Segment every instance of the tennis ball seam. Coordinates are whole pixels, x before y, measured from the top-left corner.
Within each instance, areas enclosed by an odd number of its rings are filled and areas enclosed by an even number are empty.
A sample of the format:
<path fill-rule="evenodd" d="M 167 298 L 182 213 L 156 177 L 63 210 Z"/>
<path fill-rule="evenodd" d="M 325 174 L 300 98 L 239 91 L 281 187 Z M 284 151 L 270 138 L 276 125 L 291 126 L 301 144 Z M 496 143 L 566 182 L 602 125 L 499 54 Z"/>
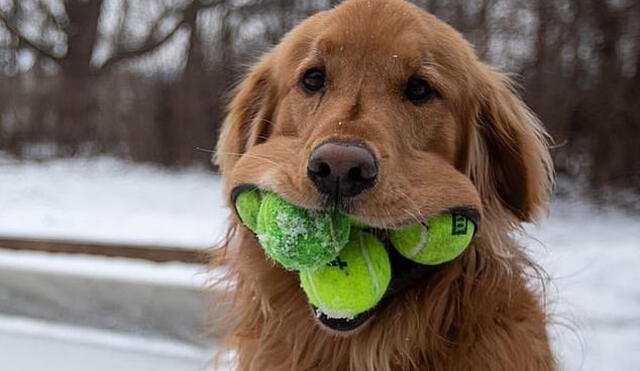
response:
<path fill-rule="evenodd" d="M 359 235 L 359 242 L 362 256 L 365 260 L 369 274 L 374 285 L 375 290 L 377 295 L 380 290 L 380 282 L 377 274 L 374 269 L 369 255 L 363 239 L 364 239 L 363 235 L 361 232 Z"/>
<path fill-rule="evenodd" d="M 414 258 L 423 251 L 426 246 L 427 246 L 429 238 L 429 229 L 426 225 L 422 225 L 421 228 L 419 240 L 417 244 L 412 248 L 409 251 L 407 255 L 408 258 L 412 259 Z"/>

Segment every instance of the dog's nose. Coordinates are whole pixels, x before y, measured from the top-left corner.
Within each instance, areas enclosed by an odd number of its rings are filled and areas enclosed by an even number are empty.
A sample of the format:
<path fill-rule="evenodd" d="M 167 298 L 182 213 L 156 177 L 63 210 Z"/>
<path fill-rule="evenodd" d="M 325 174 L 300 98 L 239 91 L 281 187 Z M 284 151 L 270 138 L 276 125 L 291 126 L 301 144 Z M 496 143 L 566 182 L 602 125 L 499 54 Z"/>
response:
<path fill-rule="evenodd" d="M 347 197 L 352 197 L 357 195 L 374 184 L 378 173 L 376 160 L 372 152 L 364 146 L 356 143 L 340 142 L 327 142 L 320 145 L 313 150 L 308 161 L 308 176 L 318 191 L 334 198 Z"/>

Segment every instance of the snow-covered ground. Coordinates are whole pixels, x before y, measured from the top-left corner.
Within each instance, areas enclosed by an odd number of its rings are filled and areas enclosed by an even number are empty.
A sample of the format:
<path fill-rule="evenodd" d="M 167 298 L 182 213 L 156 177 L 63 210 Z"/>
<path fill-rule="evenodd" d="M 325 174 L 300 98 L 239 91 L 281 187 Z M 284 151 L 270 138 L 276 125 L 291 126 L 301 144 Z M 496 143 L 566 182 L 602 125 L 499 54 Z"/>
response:
<path fill-rule="evenodd" d="M 124 242 L 193 247 L 211 247 L 220 237 L 228 212 L 222 206 L 221 190 L 222 184 L 214 174 L 203 169 L 172 171 L 141 165 L 133 166 L 118 160 L 104 157 L 95 159 L 59 160 L 27 164 L 7 158 L 0 151 L 0 235 L 9 235 L 118 242 Z"/>
<path fill-rule="evenodd" d="M 1 369 L 8 371 L 39 371 L 43 370 L 62 371 L 116 371 L 202 371 L 209 370 L 208 366 L 211 355 L 209 350 L 173 341 L 128 335 L 101 330 L 60 324 L 26 318 L 0 315 L 0 339 Z"/>
<path fill-rule="evenodd" d="M 216 276 L 204 266 L 175 262 L 156 263 L 142 260 L 112 257 L 92 256 L 77 254 L 53 254 L 44 252 L 12 250 L 0 250 L 0 271 L 6 270 L 35 272 L 80 277 L 90 277 L 101 280 L 134 282 L 150 285 L 157 285 L 198 289 L 206 286 Z"/>
<path fill-rule="evenodd" d="M 551 332 L 555 339 L 556 348 L 565 370 L 639 370 L 640 363 L 640 218 L 612 208 L 600 208 L 581 202 L 564 200 L 553 203 L 549 219 L 537 226 L 528 228 L 531 238 L 527 239 L 529 250 L 539 263 L 550 275 L 552 280 L 549 289 L 550 306 L 554 313 L 557 324 L 552 327 Z"/>
<path fill-rule="evenodd" d="M 29 236 L 205 247 L 213 245 L 222 234 L 228 213 L 222 206 L 220 179 L 206 170 L 198 169 L 172 172 L 149 166 L 134 165 L 108 158 L 51 161 L 39 163 L 23 163 L 4 157 L 0 154 L 0 235 Z M 551 276 L 553 282 L 548 291 L 556 323 L 550 329 L 563 370 L 607 370 L 618 371 L 637 370 L 640 363 L 640 268 L 640 228 L 636 217 L 615 209 L 603 209 L 581 201 L 555 200 L 549 218 L 539 226 L 528 226 L 529 237 L 522 237 L 530 252 Z M 24 358 L 19 370 L 30 370 L 55 369 L 56 361 L 41 363 L 29 358 L 31 347 L 40 347 L 76 355 L 65 358 L 80 370 L 85 362 L 90 362 L 93 370 L 97 359 L 103 359 L 113 369 L 126 369 L 116 365 L 132 365 L 130 369 L 145 369 L 134 365 L 159 365 L 155 369 L 197 369 L 205 358 L 193 353 L 169 352 L 171 360 L 142 351 L 134 344 L 128 351 L 125 346 L 114 352 L 109 346 L 97 345 L 95 341 L 76 336 L 66 343 L 46 332 L 30 331 L 29 319 L 0 318 L 0 355 L 8 350 L 17 361 Z M 179 276 L 181 270 L 171 270 L 171 281 L 190 282 L 194 277 Z M 80 260 L 68 259 L 69 268 Z M 9 265 L 14 257 L 0 260 Z M 122 271 L 132 277 L 138 273 Z M 67 361 L 62 369 L 71 369 Z M 117 344 L 133 344 L 125 341 Z"/>

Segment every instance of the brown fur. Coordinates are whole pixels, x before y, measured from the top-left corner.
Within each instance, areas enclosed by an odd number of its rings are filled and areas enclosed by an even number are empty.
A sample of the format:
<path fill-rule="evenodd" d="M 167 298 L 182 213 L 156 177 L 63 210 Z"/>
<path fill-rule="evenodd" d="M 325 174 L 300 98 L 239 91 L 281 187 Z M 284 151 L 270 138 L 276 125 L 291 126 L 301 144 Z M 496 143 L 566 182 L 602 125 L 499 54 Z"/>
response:
<path fill-rule="evenodd" d="M 507 77 L 478 61 L 471 47 L 456 31 L 426 12 L 401 0 L 350 0 L 334 9 L 314 15 L 294 29 L 255 65 L 236 91 L 217 148 L 216 160 L 227 182 L 227 191 L 244 182 L 277 192 L 289 201 L 308 208 L 322 207 L 322 198 L 306 177 L 306 162 L 312 148 L 329 138 L 365 142 L 379 158 L 379 182 L 349 203 L 350 211 L 372 226 L 385 228 L 423 219 L 450 206 L 471 206 L 482 212 L 481 227 L 470 248 L 458 259 L 438 267 L 422 281 L 392 298 L 361 330 L 344 335 L 333 333 L 316 323 L 294 273 L 288 272 L 266 260 L 254 236 L 234 218 L 226 243 L 217 252 L 216 265 L 223 265 L 229 274 L 221 282 L 230 283 L 226 341 L 237 353 L 239 370 L 548 370 L 556 368 L 545 329 L 547 320 L 540 298 L 528 281 L 539 272 L 509 236 L 523 221 L 532 221 L 544 209 L 553 173 L 542 127 L 515 94 Z M 402 85 L 414 74 L 425 78 L 438 90 L 438 97 L 418 106 L 402 99 Z M 322 65 L 328 73 L 326 93 L 309 96 L 297 84 L 306 69 Z"/>

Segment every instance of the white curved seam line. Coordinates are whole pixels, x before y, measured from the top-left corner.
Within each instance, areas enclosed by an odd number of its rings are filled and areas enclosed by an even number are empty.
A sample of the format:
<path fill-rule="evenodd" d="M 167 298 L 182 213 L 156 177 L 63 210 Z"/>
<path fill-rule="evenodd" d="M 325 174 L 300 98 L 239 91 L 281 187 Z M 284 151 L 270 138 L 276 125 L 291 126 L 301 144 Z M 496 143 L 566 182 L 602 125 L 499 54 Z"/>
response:
<path fill-rule="evenodd" d="M 422 226 L 419 240 L 417 244 L 409 251 L 408 256 L 410 258 L 415 258 L 422 250 L 426 245 L 428 241 L 428 230 L 429 229 L 424 226 Z"/>
<path fill-rule="evenodd" d="M 360 244 L 361 252 L 366 262 L 368 271 L 370 276 L 371 277 L 375 287 L 376 293 L 380 293 L 380 284 L 379 279 L 374 269 L 374 268 L 367 251 L 362 234 L 360 236 Z"/>

